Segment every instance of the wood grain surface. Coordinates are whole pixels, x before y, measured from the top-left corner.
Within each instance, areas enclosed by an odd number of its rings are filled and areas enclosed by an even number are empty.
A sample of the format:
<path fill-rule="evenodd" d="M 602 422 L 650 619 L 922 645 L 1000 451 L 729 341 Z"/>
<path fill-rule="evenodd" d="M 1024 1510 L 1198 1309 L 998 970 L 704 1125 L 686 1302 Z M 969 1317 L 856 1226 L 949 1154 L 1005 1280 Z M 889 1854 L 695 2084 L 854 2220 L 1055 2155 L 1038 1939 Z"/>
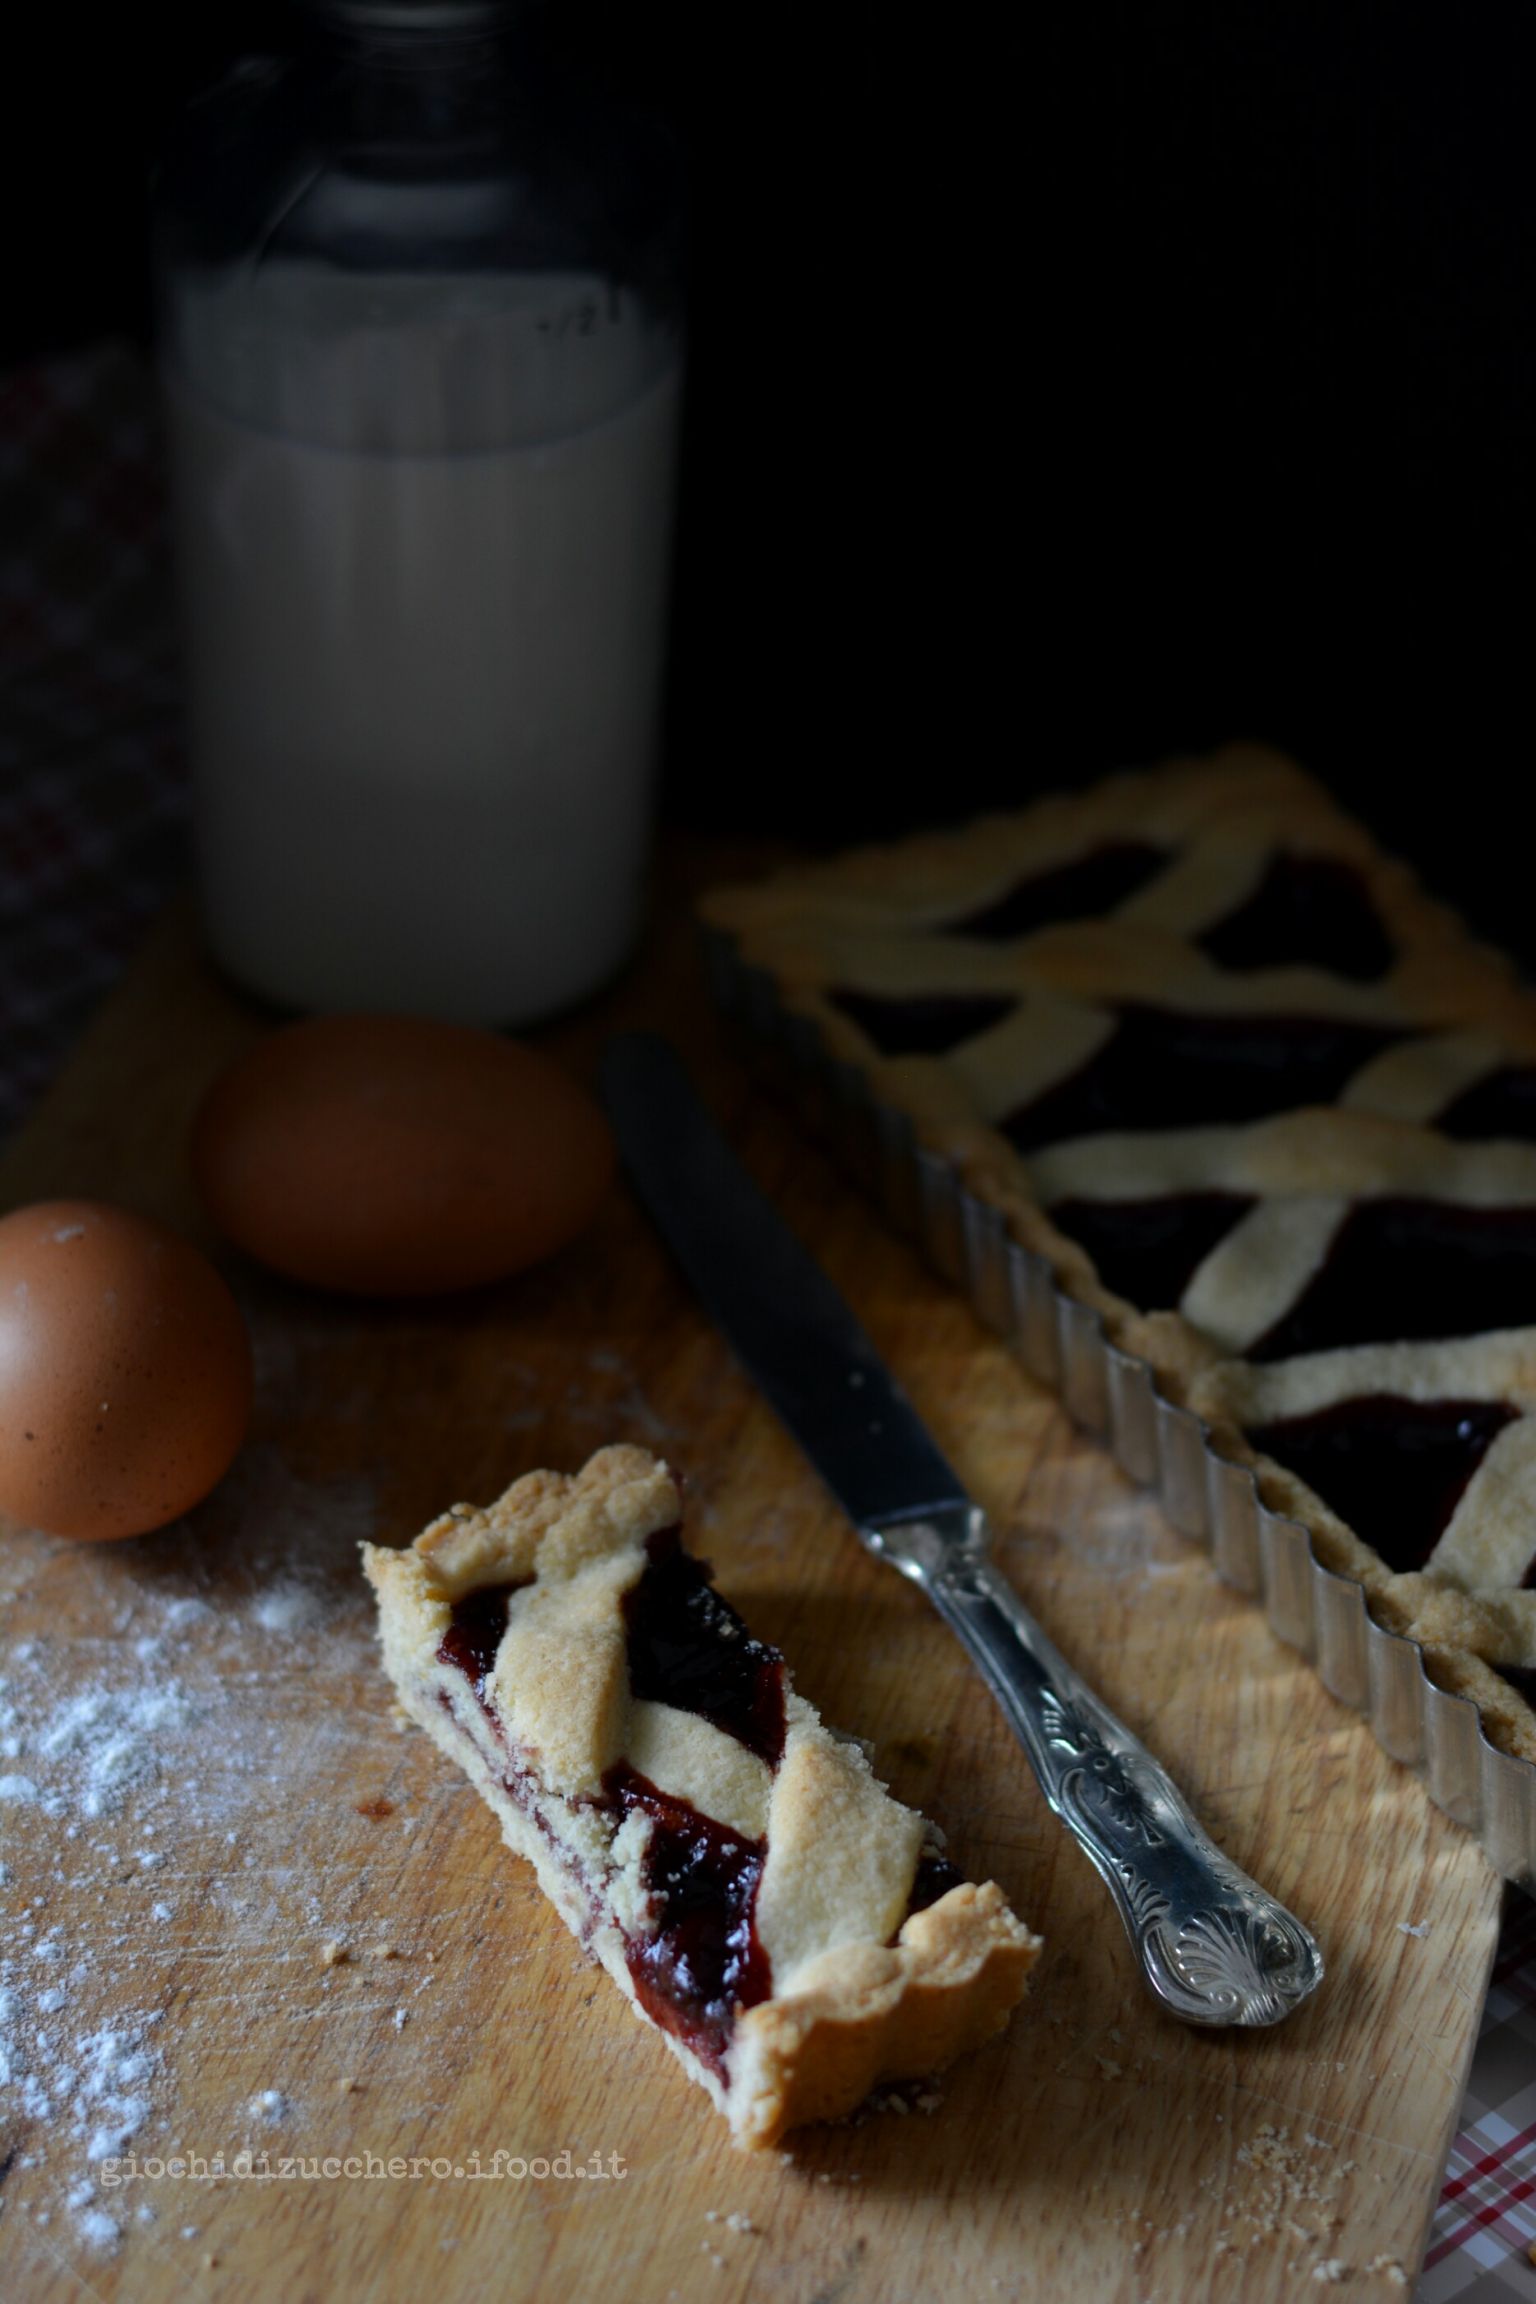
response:
<path fill-rule="evenodd" d="M 40 2303 L 86 2297 L 604 2299 L 1117 2299 L 1400 2297 L 1412 2283 L 1474 2040 L 1495 1939 L 1500 1886 L 1476 1848 L 1065 1417 L 733 1062 L 706 1010 L 686 923 L 686 887 L 743 858 L 676 859 L 647 954 L 618 992 L 550 1037 L 582 1069 L 612 1024 L 660 1023 L 684 1046 L 750 1164 L 843 1287 L 999 1530 L 1001 1561 L 1061 1647 L 1177 1776 L 1216 1838 L 1310 1923 L 1330 1965 L 1316 2001 L 1273 2033 L 1197 2034 L 1160 2015 L 1143 1995 L 1095 1875 L 1052 1821 L 992 1703 L 917 1592 L 864 1556 L 800 1456 L 734 1366 L 623 1193 L 584 1240 L 543 1269 L 474 1297 L 364 1308 L 285 1286 L 224 1255 L 255 1337 L 260 1377 L 251 1443 L 222 1489 L 185 1521 L 149 1539 L 90 1549 L 10 1529 L 0 1549 L 6 2032 L 0 2292 Z M 967 1872 L 996 1877 L 1048 1942 L 1032 1992 L 1004 2039 L 898 2103 L 750 2157 L 562 1930 L 466 1785 L 392 1715 L 355 1552 L 359 1538 L 401 1542 L 451 1500 L 486 1500 L 531 1465 L 573 1466 L 614 1438 L 650 1445 L 687 1475 L 693 1545 L 828 1717 L 871 1738 L 895 1793 L 939 1818 Z M 0 1205 L 70 1191 L 111 1196 L 207 1237 L 184 1178 L 184 1126 L 206 1081 L 269 1021 L 213 979 L 181 912 L 159 930 L 0 1169 Z M 110 2181 L 126 2155 L 198 2168 Z"/>

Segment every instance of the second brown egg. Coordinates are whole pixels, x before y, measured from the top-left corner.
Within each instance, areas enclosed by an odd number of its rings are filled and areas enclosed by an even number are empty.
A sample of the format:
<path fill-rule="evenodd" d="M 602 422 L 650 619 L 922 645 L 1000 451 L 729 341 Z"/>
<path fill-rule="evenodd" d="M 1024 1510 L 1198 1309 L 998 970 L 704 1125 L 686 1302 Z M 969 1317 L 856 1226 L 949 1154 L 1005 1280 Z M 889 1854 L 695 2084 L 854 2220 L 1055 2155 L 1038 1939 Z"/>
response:
<path fill-rule="evenodd" d="M 613 1182 L 614 1152 L 606 1121 L 585 1088 L 543 1053 L 484 1031 L 408 1017 L 332 1016 L 304 1021 L 268 1035 L 215 1080 L 194 1121 L 190 1153 L 197 1190 L 220 1231 L 254 1258 L 289 1277 L 323 1288 L 376 1297 L 438 1293 L 487 1283 L 533 1264 L 561 1248 L 590 1222 Z"/>

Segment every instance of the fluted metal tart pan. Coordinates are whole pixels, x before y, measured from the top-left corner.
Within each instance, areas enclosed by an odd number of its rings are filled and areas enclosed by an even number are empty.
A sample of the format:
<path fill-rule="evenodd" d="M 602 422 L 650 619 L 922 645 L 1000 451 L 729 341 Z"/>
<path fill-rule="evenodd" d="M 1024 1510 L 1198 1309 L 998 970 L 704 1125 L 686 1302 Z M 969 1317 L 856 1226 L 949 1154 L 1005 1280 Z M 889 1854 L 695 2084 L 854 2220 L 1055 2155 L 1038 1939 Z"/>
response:
<path fill-rule="evenodd" d="M 1222 1580 L 1262 1605 L 1275 1634 L 1310 1658 L 1329 1692 L 1365 1716 L 1384 1750 L 1420 1774 L 1436 1804 L 1474 1833 L 1496 1869 L 1522 1886 L 1536 1886 L 1536 1767 L 1490 1742 L 1475 1704 L 1432 1680 L 1420 1645 L 1373 1620 L 1361 1584 L 1324 1566 L 1304 1525 L 1265 1506 L 1252 1471 L 1221 1456 L 1201 1418 L 1161 1394 L 1151 1365 L 1108 1339 L 1098 1314 L 1062 1290 L 1048 1261 L 1012 1240 L 1002 1213 L 970 1191 L 954 1163 L 921 1142 L 909 1116 L 875 1096 L 861 1071 L 829 1052 L 813 1022 L 784 1006 L 772 976 L 744 961 L 729 935 L 704 931 L 712 992 L 723 1012 L 747 1033 L 867 1192 L 945 1278 L 964 1292 L 982 1321 L 1009 1340 L 1027 1370 L 1057 1393 L 1074 1421 L 1103 1442 L 1128 1476 L 1153 1491 L 1175 1529 L 1207 1547 Z"/>

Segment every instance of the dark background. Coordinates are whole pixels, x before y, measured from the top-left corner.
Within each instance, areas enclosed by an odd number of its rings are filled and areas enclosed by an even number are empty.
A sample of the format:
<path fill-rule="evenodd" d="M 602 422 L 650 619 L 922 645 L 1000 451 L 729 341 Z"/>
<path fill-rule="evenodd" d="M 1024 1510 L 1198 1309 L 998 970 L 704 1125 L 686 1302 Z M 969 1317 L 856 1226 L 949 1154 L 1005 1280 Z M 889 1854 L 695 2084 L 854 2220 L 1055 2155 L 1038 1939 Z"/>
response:
<path fill-rule="evenodd" d="M 673 121 L 692 178 L 692 352 L 666 796 L 674 819 L 835 842 L 1247 733 L 1296 750 L 1493 934 L 1536 958 L 1525 843 L 1535 216 L 1531 13 L 1511 0 L 1454 8 L 1116 4 L 898 14 L 861 3 L 790 12 L 569 0 L 554 11 L 562 42 Z M 235 0 L 176 34 L 142 14 L 52 12 L 0 96 L 8 224 L 0 361 L 147 326 L 142 193 L 156 144 L 184 96 L 231 55 L 285 44 L 284 8 Z"/>

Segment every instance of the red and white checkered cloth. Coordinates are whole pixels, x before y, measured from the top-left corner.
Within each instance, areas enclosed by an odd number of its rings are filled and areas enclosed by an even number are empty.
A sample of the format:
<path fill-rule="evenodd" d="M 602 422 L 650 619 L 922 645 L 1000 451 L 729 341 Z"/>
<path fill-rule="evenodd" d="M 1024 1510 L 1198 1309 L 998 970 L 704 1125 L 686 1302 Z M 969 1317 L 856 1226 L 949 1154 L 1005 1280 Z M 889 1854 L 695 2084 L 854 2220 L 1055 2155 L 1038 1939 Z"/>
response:
<path fill-rule="evenodd" d="M 145 365 L 124 347 L 109 346 L 0 378 L 0 1135 L 14 1126 L 54 1071 L 152 917 L 185 876 L 187 800 L 178 734 L 176 660 L 154 395 Z M 1527 2252 L 1536 2241 L 1536 1903 L 1511 1890 L 1472 2077 L 1425 2260 L 1418 2304 L 1536 2304 L 1536 2271 Z"/>
<path fill-rule="evenodd" d="M 45 1084 L 141 933 L 185 871 L 186 794 L 176 727 L 176 668 L 154 399 L 145 366 L 125 348 L 109 347 L 0 379 L 0 1135 L 11 1127 Z"/>
<path fill-rule="evenodd" d="M 1459 2131 L 1454 2141 L 1426 2255 L 1419 2295 L 1420 2304 L 1491 2304 L 1536 2298 L 1536 2273 L 1529 2252 L 1536 2243 L 1536 1902 L 1511 1890 Z"/>

